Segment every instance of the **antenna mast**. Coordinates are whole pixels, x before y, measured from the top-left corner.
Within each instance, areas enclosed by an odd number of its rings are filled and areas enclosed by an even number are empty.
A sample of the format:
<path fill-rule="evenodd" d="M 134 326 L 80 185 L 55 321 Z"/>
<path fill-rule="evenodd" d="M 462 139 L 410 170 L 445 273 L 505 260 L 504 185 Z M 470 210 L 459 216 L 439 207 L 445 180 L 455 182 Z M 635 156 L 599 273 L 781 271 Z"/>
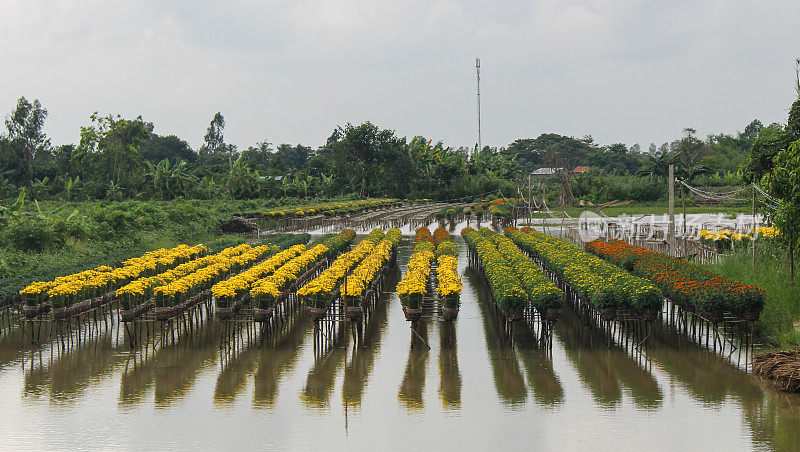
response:
<path fill-rule="evenodd" d="M 480 152 L 482 150 L 481 135 L 481 128 L 480 105 L 480 59 L 476 57 L 477 84 L 477 110 L 478 132 L 478 147 L 477 152 Z"/>

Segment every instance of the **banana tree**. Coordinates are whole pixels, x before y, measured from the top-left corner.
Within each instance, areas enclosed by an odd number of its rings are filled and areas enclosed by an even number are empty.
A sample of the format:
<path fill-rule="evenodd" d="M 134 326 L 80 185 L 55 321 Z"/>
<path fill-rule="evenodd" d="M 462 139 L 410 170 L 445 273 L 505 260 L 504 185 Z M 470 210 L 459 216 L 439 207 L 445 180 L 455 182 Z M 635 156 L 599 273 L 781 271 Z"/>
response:
<path fill-rule="evenodd" d="M 80 182 L 80 177 L 76 176 L 75 178 L 69 177 L 67 178 L 64 184 L 65 192 L 65 196 L 67 201 L 72 201 L 72 194 L 73 190 L 77 187 Z"/>
<path fill-rule="evenodd" d="M 45 194 L 47 190 L 49 181 L 49 177 L 46 177 L 42 179 L 33 179 L 30 183 L 30 190 L 32 198 L 39 198 Z"/>

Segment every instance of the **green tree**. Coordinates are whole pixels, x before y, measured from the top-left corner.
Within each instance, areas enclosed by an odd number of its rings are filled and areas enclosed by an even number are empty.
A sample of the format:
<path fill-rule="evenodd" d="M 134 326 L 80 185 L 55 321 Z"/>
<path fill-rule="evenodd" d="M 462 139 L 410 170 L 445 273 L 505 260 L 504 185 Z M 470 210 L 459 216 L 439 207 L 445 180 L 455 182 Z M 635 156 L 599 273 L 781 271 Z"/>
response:
<path fill-rule="evenodd" d="M 204 137 L 204 143 L 200 150 L 201 157 L 204 156 L 218 154 L 226 154 L 231 158 L 236 152 L 236 146 L 231 144 L 226 144 L 224 141 L 224 135 L 225 121 L 223 115 L 218 111 L 214 116 L 210 124 Z"/>
<path fill-rule="evenodd" d="M 369 121 L 358 126 L 349 125 L 337 128 L 328 140 L 324 152 L 329 155 L 335 172 L 338 176 L 349 180 L 360 196 L 368 196 L 389 195 L 400 196 L 407 193 L 410 181 L 404 175 L 409 167 L 405 139 L 398 138 L 392 130 L 378 128 Z"/>
<path fill-rule="evenodd" d="M 771 195 L 780 200 L 777 210 L 773 218 L 781 233 L 786 239 L 789 247 L 790 269 L 792 280 L 794 276 L 794 253 L 800 237 L 800 98 L 793 103 L 783 138 L 792 140 L 785 148 L 775 150 L 774 155 L 770 168 L 764 173 L 761 183 Z M 772 143 L 777 145 L 778 141 Z"/>
<path fill-rule="evenodd" d="M 182 160 L 189 162 L 195 162 L 197 155 L 187 142 L 174 135 L 162 136 L 151 133 L 147 140 L 141 146 L 140 152 L 143 159 L 155 164 L 165 159 L 175 162 Z"/>
<path fill-rule="evenodd" d="M 6 117 L 5 124 L 7 131 L 3 148 L 3 159 L 12 164 L 17 170 L 16 179 L 23 184 L 32 179 L 33 175 L 33 165 L 35 159 L 45 153 L 49 153 L 50 142 L 43 130 L 44 124 L 49 112 L 43 107 L 37 98 L 32 103 L 24 97 L 20 97 L 10 115 Z"/>
<path fill-rule="evenodd" d="M 257 170 L 254 171 L 246 165 L 245 159 L 241 156 L 234 160 L 230 157 L 229 164 L 229 169 L 225 183 L 230 196 L 236 199 L 250 199 L 258 196 L 258 189 L 260 177 Z"/>
<path fill-rule="evenodd" d="M 269 166 L 273 159 L 274 155 L 272 151 L 272 144 L 265 140 L 258 143 L 254 146 L 251 146 L 242 153 L 247 165 L 264 172 L 268 170 Z"/>
<path fill-rule="evenodd" d="M 310 147 L 299 144 L 294 146 L 283 143 L 278 146 L 273 156 L 271 163 L 275 170 L 279 173 L 291 172 L 299 170 L 303 168 L 313 153 Z"/>
<path fill-rule="evenodd" d="M 110 188 L 106 192 L 118 197 L 125 191 L 134 191 L 143 180 L 142 168 L 144 164 L 139 151 L 140 147 L 149 137 L 153 129 L 153 124 L 143 121 L 141 116 L 131 120 L 123 118 L 119 115 L 100 116 L 96 111 L 90 117 L 91 121 L 90 125 L 81 127 L 81 137 L 79 145 L 72 155 L 73 167 L 82 169 L 83 180 L 91 179 Z"/>
<path fill-rule="evenodd" d="M 148 175 L 152 180 L 154 190 L 164 201 L 173 199 L 177 196 L 186 196 L 188 185 L 197 182 L 197 178 L 188 171 L 188 166 L 186 161 L 180 160 L 175 164 L 171 166 L 169 159 L 164 159 L 155 165 L 147 161 L 149 170 Z"/>

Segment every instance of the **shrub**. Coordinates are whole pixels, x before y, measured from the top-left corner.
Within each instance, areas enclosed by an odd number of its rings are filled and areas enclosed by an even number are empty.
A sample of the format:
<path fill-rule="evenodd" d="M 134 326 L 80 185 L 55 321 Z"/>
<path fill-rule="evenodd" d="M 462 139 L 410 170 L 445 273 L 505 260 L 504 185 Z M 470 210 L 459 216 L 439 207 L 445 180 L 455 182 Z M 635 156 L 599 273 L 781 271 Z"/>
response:
<path fill-rule="evenodd" d="M 37 218 L 23 218 L 15 221 L 10 224 L 6 232 L 5 241 L 12 247 L 20 251 L 33 252 L 40 252 L 49 248 L 59 247 L 64 245 L 64 239 L 54 231 L 52 223 L 46 220 Z"/>

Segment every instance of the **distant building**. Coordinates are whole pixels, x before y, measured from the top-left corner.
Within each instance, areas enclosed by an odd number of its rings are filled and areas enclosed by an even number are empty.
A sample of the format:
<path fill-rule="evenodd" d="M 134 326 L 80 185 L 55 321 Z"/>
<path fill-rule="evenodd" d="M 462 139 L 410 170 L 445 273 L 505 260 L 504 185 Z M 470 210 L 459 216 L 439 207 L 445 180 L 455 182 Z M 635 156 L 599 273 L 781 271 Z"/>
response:
<path fill-rule="evenodd" d="M 552 177 L 559 173 L 557 172 L 563 171 L 564 168 L 547 167 L 543 167 L 537 169 L 530 173 L 531 176 L 535 178 L 537 177 L 541 178 L 546 177 Z"/>
<path fill-rule="evenodd" d="M 555 177 L 559 172 L 564 171 L 564 168 L 552 167 L 542 167 L 537 169 L 530 173 L 531 177 L 536 178 L 544 178 Z M 569 172 L 572 174 L 581 174 L 587 171 L 590 168 L 587 166 L 578 166 Z"/>
<path fill-rule="evenodd" d="M 292 173 L 290 173 L 286 175 L 266 176 L 259 176 L 259 180 L 264 180 L 268 179 L 273 180 L 277 182 L 279 182 L 286 178 L 290 180 L 291 180 Z"/>

